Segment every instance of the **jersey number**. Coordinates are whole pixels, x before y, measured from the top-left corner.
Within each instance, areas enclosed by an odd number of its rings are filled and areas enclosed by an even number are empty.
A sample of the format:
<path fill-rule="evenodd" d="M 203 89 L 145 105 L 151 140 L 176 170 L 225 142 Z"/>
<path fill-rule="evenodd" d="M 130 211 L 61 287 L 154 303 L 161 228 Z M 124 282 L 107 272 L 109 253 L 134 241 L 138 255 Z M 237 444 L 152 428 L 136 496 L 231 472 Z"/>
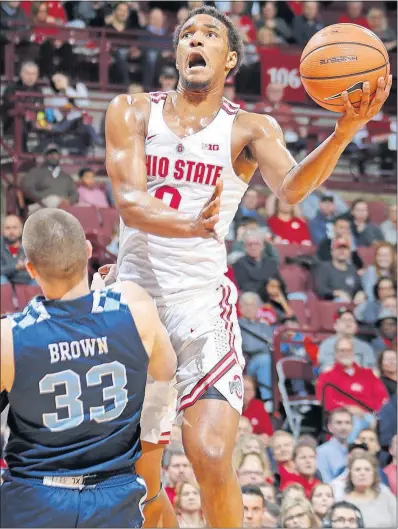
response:
<path fill-rule="evenodd" d="M 55 396 L 56 410 L 67 408 L 67 417 L 60 418 L 58 413 L 44 413 L 42 417 L 44 425 L 52 431 L 62 431 L 79 426 L 84 421 L 84 412 L 83 403 L 80 397 L 82 392 L 80 375 L 70 369 L 47 375 L 40 380 L 39 385 L 40 394 L 54 393 L 57 386 L 61 385 L 65 386 L 65 394 Z M 120 416 L 128 402 L 127 391 L 125 387 L 127 383 L 126 368 L 119 362 L 114 362 L 93 366 L 86 374 L 86 387 L 101 386 L 103 377 L 109 374 L 112 378 L 112 385 L 104 388 L 102 392 L 104 401 L 113 400 L 113 406 L 106 410 L 104 405 L 89 408 L 90 419 L 99 423 L 113 420 Z"/>
<path fill-rule="evenodd" d="M 160 187 L 155 191 L 154 196 L 162 201 L 172 208 L 177 210 L 179 207 L 182 198 L 180 193 L 177 189 L 172 187 L 168 185 L 163 185 L 165 186 Z"/>

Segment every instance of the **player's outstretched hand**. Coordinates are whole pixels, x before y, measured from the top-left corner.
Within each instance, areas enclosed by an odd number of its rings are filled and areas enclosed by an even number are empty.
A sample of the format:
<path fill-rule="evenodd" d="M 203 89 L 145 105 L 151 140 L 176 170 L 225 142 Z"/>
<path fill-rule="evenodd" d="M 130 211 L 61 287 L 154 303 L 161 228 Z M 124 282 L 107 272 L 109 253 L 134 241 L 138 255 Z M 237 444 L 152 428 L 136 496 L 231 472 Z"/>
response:
<path fill-rule="evenodd" d="M 195 222 L 194 231 L 194 236 L 205 238 L 214 238 L 219 240 L 215 231 L 215 227 L 219 219 L 221 195 L 223 187 L 223 181 L 218 180 L 215 187 L 213 195 L 211 197 L 204 206 Z"/>
<path fill-rule="evenodd" d="M 345 111 L 344 115 L 338 120 L 336 127 L 336 132 L 342 134 L 345 138 L 350 139 L 368 122 L 378 114 L 389 95 L 392 83 L 392 75 L 390 75 L 387 82 L 387 84 L 382 76 L 378 80 L 376 93 L 374 99 L 370 102 L 370 86 L 367 81 L 363 85 L 360 107 L 356 109 L 353 107 L 349 99 L 348 93 L 345 90 L 342 95 L 344 101 Z"/>
<path fill-rule="evenodd" d="M 108 264 L 100 267 L 98 270 L 99 273 L 106 286 L 110 285 L 116 281 L 116 265 L 114 264 Z"/>

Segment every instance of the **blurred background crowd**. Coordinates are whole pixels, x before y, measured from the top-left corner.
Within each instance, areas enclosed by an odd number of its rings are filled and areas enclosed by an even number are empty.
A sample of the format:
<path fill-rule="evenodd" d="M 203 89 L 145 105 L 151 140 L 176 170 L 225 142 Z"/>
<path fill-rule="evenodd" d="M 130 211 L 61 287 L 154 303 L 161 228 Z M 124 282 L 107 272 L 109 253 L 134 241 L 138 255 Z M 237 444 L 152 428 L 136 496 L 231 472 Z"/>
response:
<path fill-rule="evenodd" d="M 396 108 L 396 2 L 205 1 L 228 13 L 244 37 L 246 56 L 240 72 L 226 84 L 224 96 L 249 111 L 272 114 L 282 126 L 288 147 L 299 161 L 333 131 L 336 115 L 313 105 L 304 92 L 298 73 L 301 50 L 320 28 L 336 22 L 352 22 L 373 30 L 389 49 L 393 76 L 393 92 L 383 111 L 354 138 L 328 182 L 294 208 L 274 198 L 256 173 L 238 210 L 226 242 L 228 254 L 228 276 L 239 288 L 238 312 L 247 364 L 243 392 L 244 411 L 236 441 L 234 463 L 243 492 L 246 527 L 396 527 L 397 417 L 397 297 Z M 26 274 L 21 236 L 24 219 L 42 206 L 66 208 L 80 220 L 94 249 L 89 272 L 116 260 L 118 249 L 118 216 L 104 168 L 104 118 L 107 105 L 118 92 L 172 91 L 178 82 L 171 39 L 175 24 L 186 17 L 188 10 L 205 2 L 4 1 L 0 2 L 1 127 L 1 189 L 2 211 L 1 263 L 1 314 L 20 310 L 40 289 Z M 177 513 L 180 527 L 205 527 L 198 488 L 182 447 L 180 429 L 175 426 L 164 459 L 164 484 Z"/>

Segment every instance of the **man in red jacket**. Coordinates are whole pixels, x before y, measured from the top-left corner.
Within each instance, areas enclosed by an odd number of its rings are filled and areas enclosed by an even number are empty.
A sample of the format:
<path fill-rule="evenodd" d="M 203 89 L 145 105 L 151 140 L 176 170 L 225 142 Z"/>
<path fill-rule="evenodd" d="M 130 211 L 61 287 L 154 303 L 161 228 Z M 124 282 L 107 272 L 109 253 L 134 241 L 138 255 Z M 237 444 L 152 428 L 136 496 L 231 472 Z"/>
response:
<path fill-rule="evenodd" d="M 336 342 L 335 357 L 335 365 L 320 375 L 316 388 L 317 399 L 321 401 L 325 410 L 329 412 L 337 408 L 344 407 L 349 409 L 354 417 L 354 427 L 349 441 L 353 440 L 360 430 L 372 426 L 373 416 L 369 411 L 376 412 L 388 401 L 388 393 L 380 379 L 370 369 L 361 367 L 354 362 L 354 354 L 352 341 L 342 338 Z M 359 403 L 346 395 L 350 395 L 361 402 Z M 335 387 L 324 387 L 332 383 Z M 346 394 L 339 392 L 338 388 Z"/>

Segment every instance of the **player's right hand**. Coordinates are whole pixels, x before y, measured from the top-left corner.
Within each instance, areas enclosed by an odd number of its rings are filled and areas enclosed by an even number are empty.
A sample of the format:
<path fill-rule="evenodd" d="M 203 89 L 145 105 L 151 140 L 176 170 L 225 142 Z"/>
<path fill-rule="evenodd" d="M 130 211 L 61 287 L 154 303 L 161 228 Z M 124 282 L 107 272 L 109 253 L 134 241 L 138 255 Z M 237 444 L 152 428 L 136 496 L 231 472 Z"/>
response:
<path fill-rule="evenodd" d="M 116 265 L 114 264 L 108 264 L 101 266 L 98 270 L 98 271 L 104 281 L 106 286 L 110 285 L 116 281 Z"/>
<path fill-rule="evenodd" d="M 223 181 L 218 180 L 215 187 L 213 195 L 204 206 L 194 224 L 194 237 L 209 238 L 219 239 L 215 230 L 215 226 L 219 220 L 219 216 L 221 200 L 221 195 L 223 188 Z"/>

